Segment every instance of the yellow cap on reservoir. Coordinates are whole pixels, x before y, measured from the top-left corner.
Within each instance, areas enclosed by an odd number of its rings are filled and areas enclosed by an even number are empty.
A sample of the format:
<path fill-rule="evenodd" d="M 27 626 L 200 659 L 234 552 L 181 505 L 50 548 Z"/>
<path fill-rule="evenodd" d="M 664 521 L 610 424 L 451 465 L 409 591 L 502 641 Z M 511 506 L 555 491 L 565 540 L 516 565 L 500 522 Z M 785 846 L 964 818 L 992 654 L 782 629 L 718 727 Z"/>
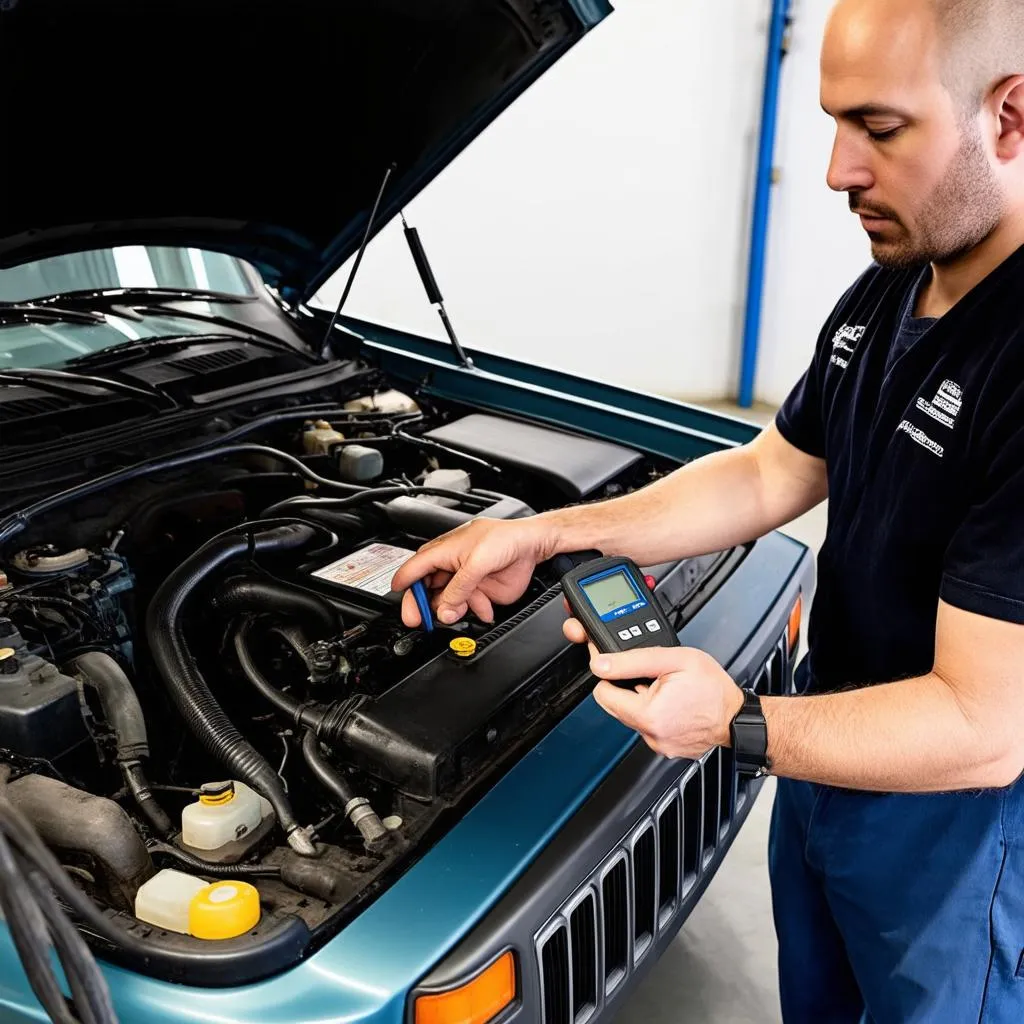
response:
<path fill-rule="evenodd" d="M 450 649 L 459 657 L 470 657 L 475 653 L 477 644 L 471 637 L 458 637 L 451 640 L 449 645 Z"/>
<path fill-rule="evenodd" d="M 195 894 L 190 902 L 188 917 L 190 934 L 201 939 L 226 939 L 239 936 L 257 925 L 260 920 L 259 894 L 255 887 L 243 881 L 223 880 L 207 886 Z"/>

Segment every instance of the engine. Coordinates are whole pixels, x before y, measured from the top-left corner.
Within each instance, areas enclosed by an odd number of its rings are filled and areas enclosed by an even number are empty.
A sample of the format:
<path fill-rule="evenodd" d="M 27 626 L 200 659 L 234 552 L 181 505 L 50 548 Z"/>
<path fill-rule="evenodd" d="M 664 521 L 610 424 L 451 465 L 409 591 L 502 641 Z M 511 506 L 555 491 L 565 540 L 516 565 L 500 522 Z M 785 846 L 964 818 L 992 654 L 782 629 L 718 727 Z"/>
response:
<path fill-rule="evenodd" d="M 423 408 L 404 394 L 361 395 L 316 415 L 279 414 L 220 423 L 214 436 L 51 492 L 0 522 L 0 750 L 8 794 L 83 886 L 127 935 L 148 923 L 147 941 L 178 951 L 202 934 L 189 916 L 169 911 L 182 880 L 241 879 L 258 891 L 258 920 L 220 941 L 243 948 L 296 917 L 311 934 L 335 928 L 461 813 L 494 775 L 579 700 L 586 690 L 586 654 L 563 641 L 559 565 L 541 565 L 523 599 L 487 624 L 473 618 L 428 632 L 404 627 L 390 583 L 396 568 L 424 542 L 478 516 L 506 519 L 628 492 L 672 469 L 628 448 L 518 420 L 456 409 Z M 656 568 L 666 609 L 677 609 L 711 564 L 695 561 Z"/>

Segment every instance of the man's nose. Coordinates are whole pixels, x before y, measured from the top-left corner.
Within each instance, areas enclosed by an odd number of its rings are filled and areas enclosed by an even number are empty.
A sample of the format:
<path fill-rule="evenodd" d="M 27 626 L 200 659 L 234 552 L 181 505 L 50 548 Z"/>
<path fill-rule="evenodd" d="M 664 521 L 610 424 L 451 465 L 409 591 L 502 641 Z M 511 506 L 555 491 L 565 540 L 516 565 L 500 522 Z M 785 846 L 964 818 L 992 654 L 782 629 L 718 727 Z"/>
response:
<path fill-rule="evenodd" d="M 835 139 L 827 175 L 827 184 L 833 190 L 839 192 L 866 191 L 874 185 L 874 179 L 863 147 L 859 145 L 840 129 Z"/>

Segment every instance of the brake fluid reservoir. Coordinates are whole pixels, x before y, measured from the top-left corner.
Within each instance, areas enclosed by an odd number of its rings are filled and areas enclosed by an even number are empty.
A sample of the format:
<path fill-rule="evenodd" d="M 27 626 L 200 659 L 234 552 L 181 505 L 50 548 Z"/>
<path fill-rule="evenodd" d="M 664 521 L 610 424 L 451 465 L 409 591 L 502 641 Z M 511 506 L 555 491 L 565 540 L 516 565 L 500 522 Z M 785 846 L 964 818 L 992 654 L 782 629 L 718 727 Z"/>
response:
<path fill-rule="evenodd" d="M 258 828 L 264 817 L 273 812 L 270 803 L 243 783 L 236 781 L 225 781 L 201 785 L 199 799 L 185 807 L 182 812 L 182 842 L 193 848 L 206 851 L 216 850 L 228 843 L 241 839 Z"/>

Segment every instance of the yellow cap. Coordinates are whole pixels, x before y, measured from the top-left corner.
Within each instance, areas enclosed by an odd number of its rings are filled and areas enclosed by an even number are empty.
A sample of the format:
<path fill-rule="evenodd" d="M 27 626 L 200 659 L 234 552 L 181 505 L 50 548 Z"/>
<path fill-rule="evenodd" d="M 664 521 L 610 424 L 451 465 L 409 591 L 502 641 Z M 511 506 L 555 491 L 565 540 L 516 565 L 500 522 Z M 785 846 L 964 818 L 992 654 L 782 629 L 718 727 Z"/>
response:
<path fill-rule="evenodd" d="M 225 880 L 216 882 L 200 890 L 190 901 L 188 916 L 190 934 L 201 939 L 226 939 L 239 936 L 257 925 L 260 919 L 259 895 L 255 887 L 246 882 Z"/>
<path fill-rule="evenodd" d="M 466 637 L 458 637 L 451 640 L 449 645 L 451 650 L 459 657 L 470 657 L 475 653 L 477 644 L 472 638 Z"/>
<path fill-rule="evenodd" d="M 226 782 L 208 783 L 201 785 L 199 799 L 200 803 L 210 806 L 219 806 L 230 802 L 235 798 L 234 781 L 224 781 Z"/>

